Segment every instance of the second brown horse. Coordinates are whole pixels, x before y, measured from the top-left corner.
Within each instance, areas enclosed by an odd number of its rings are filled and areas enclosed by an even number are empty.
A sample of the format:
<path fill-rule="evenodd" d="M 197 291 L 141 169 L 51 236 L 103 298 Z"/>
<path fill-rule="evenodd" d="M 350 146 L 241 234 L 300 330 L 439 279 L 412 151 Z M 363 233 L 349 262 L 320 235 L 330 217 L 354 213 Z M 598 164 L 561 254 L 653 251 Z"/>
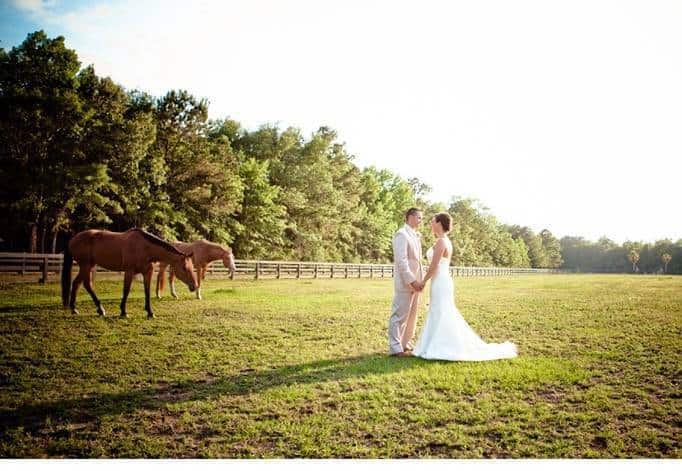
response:
<path fill-rule="evenodd" d="M 230 248 L 219 244 L 204 240 L 198 240 L 192 243 L 176 242 L 171 244 L 176 248 L 184 252 L 193 254 L 192 260 L 193 264 L 197 271 L 197 286 L 196 295 L 197 299 L 201 299 L 201 284 L 204 279 L 208 265 L 212 262 L 218 260 L 222 260 L 224 266 L 229 269 L 232 275 L 236 270 L 234 257 Z M 159 265 L 159 270 L 156 288 L 156 294 L 157 298 L 161 298 L 161 293 L 164 287 L 165 275 L 165 271 L 168 264 L 161 262 Z M 169 275 L 169 282 L 172 296 L 177 298 L 174 282 L 175 269 L 172 266 Z"/>

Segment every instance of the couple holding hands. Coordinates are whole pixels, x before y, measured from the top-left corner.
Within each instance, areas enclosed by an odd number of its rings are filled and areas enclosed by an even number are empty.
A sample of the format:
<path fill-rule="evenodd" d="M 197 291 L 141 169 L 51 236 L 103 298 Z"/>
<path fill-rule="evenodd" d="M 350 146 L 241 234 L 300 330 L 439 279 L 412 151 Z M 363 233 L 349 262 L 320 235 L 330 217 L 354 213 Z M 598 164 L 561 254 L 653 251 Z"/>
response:
<path fill-rule="evenodd" d="M 411 208 L 405 213 L 405 225 L 396 232 L 393 239 L 394 269 L 394 294 L 388 331 L 390 354 L 396 356 L 414 356 L 434 360 L 465 361 L 480 361 L 517 357 L 517 346 L 509 341 L 502 343 L 486 343 L 474 332 L 460 313 L 455 304 L 454 282 L 449 273 L 450 262 L 453 252 L 453 246 L 447 235 L 452 227 L 452 219 L 448 213 L 439 213 L 431 218 L 430 225 L 437 242 L 427 250 L 428 268 L 424 274 L 420 236 L 417 230 L 423 219 L 422 210 Z M 431 281 L 429 307 L 422 331 L 417 341 L 413 343 L 417 319 L 417 312 L 422 291 L 428 281 Z"/>

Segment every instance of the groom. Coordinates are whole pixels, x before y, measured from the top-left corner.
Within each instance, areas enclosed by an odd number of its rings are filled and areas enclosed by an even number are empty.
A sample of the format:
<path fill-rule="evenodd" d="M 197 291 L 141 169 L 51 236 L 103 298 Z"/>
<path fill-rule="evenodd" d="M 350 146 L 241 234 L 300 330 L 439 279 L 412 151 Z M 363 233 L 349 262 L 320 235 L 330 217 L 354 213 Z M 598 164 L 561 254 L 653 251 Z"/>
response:
<path fill-rule="evenodd" d="M 421 281 L 423 276 L 422 269 L 422 252 L 420 236 L 417 230 L 423 219 L 421 210 L 414 208 L 410 208 L 405 215 L 406 224 L 395 233 L 393 240 L 394 268 L 394 294 L 388 331 L 390 355 L 399 356 L 410 356 L 412 348 L 411 342 L 414 335 L 416 323 L 418 302 L 422 288 Z"/>

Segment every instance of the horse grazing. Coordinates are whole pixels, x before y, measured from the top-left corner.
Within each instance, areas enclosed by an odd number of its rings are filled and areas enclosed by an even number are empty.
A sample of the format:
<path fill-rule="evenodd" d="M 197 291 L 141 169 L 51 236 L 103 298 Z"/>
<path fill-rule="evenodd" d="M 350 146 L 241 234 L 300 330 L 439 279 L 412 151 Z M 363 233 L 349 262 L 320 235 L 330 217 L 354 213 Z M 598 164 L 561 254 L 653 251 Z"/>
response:
<path fill-rule="evenodd" d="M 194 266 L 197 270 L 197 286 L 196 295 L 197 299 L 201 299 L 201 283 L 205 278 L 206 269 L 211 262 L 218 260 L 222 260 L 225 267 L 228 267 L 232 275 L 236 269 L 233 255 L 231 249 L 209 241 L 203 240 L 198 240 L 192 243 L 176 242 L 171 244 L 176 248 L 182 251 L 194 254 L 192 258 Z M 157 279 L 156 292 L 157 298 L 161 298 L 161 293 L 164 287 L 166 264 L 161 262 L 159 266 L 159 271 Z M 174 282 L 174 276 L 175 272 L 174 268 L 169 271 L 169 280 L 172 296 L 177 298 Z"/>
<path fill-rule="evenodd" d="M 97 314 L 104 316 L 105 312 L 92 287 L 92 272 L 97 264 L 109 270 L 125 272 L 123 295 L 120 306 L 121 317 L 127 317 L 126 302 L 134 276 L 139 273 L 143 273 L 145 294 L 145 310 L 150 318 L 154 317 L 150 303 L 150 286 L 155 262 L 162 262 L 172 266 L 180 279 L 188 285 L 190 291 L 194 291 L 197 284 L 193 268 L 191 253 L 184 253 L 159 237 L 137 228 L 133 228 L 121 233 L 99 230 L 86 230 L 75 235 L 69 242 L 64 254 L 64 260 L 62 272 L 62 300 L 65 307 L 69 306 L 74 314 L 78 314 L 76 307 L 76 294 L 82 282 L 97 307 Z M 79 271 L 71 286 L 71 274 L 73 259 L 79 264 Z"/>

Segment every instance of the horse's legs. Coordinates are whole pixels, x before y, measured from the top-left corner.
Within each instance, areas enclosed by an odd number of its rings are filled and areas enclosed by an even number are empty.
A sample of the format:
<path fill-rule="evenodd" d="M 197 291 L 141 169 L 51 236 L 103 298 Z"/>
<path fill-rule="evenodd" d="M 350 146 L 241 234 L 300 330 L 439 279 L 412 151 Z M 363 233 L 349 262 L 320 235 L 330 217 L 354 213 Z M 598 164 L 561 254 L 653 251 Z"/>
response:
<path fill-rule="evenodd" d="M 92 273 L 96 267 L 93 266 L 88 272 L 84 273 L 83 279 L 83 283 L 86 290 L 87 290 L 96 306 L 98 315 L 105 316 L 105 312 L 102 306 L 100 301 L 97 297 L 92 287 Z"/>
<path fill-rule="evenodd" d="M 200 300 L 202 299 L 201 294 L 201 283 L 203 278 L 201 273 L 205 273 L 206 268 L 199 266 L 201 267 L 197 267 L 197 281 L 196 294 L 196 298 Z"/>
<path fill-rule="evenodd" d="M 120 306 L 120 310 L 121 312 L 120 316 L 124 318 L 127 317 L 126 308 L 126 303 L 134 276 L 134 272 L 130 271 L 126 271 L 124 278 L 124 285 L 123 294 Z"/>
<path fill-rule="evenodd" d="M 159 265 L 159 269 L 157 278 L 156 291 L 156 296 L 159 300 L 162 297 L 161 294 L 163 290 L 164 286 L 166 265 L 164 263 L 160 263 Z"/>
<path fill-rule="evenodd" d="M 153 265 L 150 266 L 143 275 L 144 279 L 145 301 L 145 309 L 148 318 L 155 318 L 151 308 L 150 299 L 150 290 L 151 280 L 153 276 Z"/>
<path fill-rule="evenodd" d="M 74 279 L 72 283 L 71 293 L 69 306 L 73 314 L 79 314 L 76 308 L 76 300 L 77 292 L 82 282 L 84 277 L 84 273 L 88 271 L 90 267 L 86 267 L 79 265 L 79 271 L 77 275 Z"/>
<path fill-rule="evenodd" d="M 178 297 L 177 293 L 176 293 L 174 281 L 175 277 L 174 273 L 174 269 L 171 267 L 169 270 L 169 282 L 171 293 L 172 296 L 177 299 Z"/>

